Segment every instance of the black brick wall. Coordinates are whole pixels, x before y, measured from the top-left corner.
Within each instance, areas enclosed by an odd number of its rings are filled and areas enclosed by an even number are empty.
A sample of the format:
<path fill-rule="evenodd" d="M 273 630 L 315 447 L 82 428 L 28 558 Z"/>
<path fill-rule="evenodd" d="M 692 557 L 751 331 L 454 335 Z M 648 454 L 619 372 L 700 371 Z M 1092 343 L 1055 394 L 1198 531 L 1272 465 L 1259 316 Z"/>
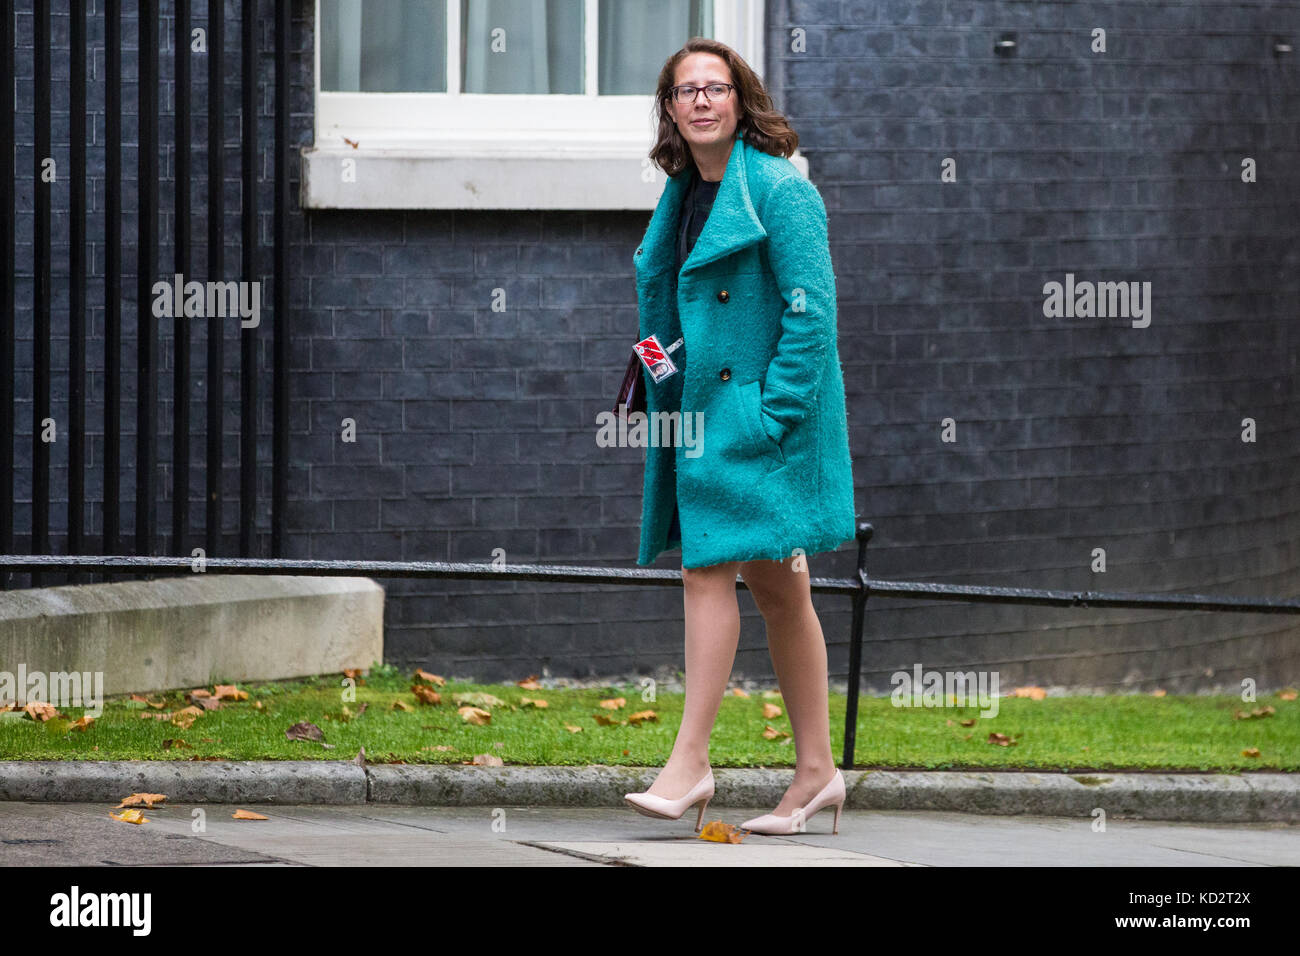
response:
<path fill-rule="evenodd" d="M 859 514 L 876 525 L 868 567 L 880 577 L 1067 589 L 1293 595 L 1300 591 L 1296 297 L 1300 260 L 1300 129 L 1296 55 L 1274 56 L 1273 39 L 1300 40 L 1300 3 L 1104 3 L 973 0 L 767 2 L 767 79 L 791 121 L 828 207 Z M 510 562 L 633 564 L 639 532 L 642 449 L 598 449 L 594 416 L 610 405 L 637 323 L 631 256 L 649 212 L 294 211 L 292 224 L 293 390 L 290 556 L 487 561 L 501 547 Z M 991 668 L 1011 683 L 1118 689 L 1234 687 L 1245 676 L 1272 687 L 1300 676 L 1300 627 L 1288 616 L 1043 608 L 875 599 L 868 604 L 865 683 L 883 692 L 894 670 Z M 683 659 L 680 591 L 388 580 L 387 659 L 490 680 L 541 672 L 580 677 L 678 669 Z M 31 20 L 19 9 L 19 330 L 19 532 L 30 528 Z M 1045 318 L 1043 284 L 1075 280 L 1152 282 L 1152 325 L 1134 330 L 1125 318 Z M 238 261 L 238 4 L 228 5 L 228 272 Z M 294 141 L 311 141 L 311 3 L 295 0 Z M 102 272 L 102 51 L 90 84 L 93 274 Z M 259 553 L 269 555 L 270 283 L 264 295 Z M 227 374 L 226 554 L 237 547 L 238 374 Z M 195 58 L 195 263 L 204 263 L 205 65 Z M 743 631 L 734 676 L 771 678 L 762 620 L 742 592 Z M 844 599 L 817 598 L 836 684 L 845 678 L 849 613 Z M 163 154 L 161 274 L 170 275 L 171 148 Z M 67 168 L 66 66 L 57 58 L 55 154 Z M 134 24 L 126 22 L 124 136 L 134 140 Z M 814 576 L 849 576 L 856 556 L 852 545 L 810 561 Z M 67 187 L 55 192 L 55 271 L 66 275 Z M 89 387 L 92 462 L 100 461 L 103 384 L 97 371 Z M 54 364 L 66 369 L 66 287 L 56 279 Z M 133 274 L 135 192 L 123 190 L 124 275 Z M 134 343 L 124 347 L 125 425 L 134 425 Z M 170 320 L 163 320 L 162 421 L 170 416 Z M 195 407 L 205 400 L 203 334 L 194 340 Z M 201 528 L 202 433 L 196 430 L 194 528 Z M 268 162 L 273 133 L 268 91 L 259 132 Z M 124 281 L 124 329 L 134 330 L 134 282 Z M 269 271 L 271 182 L 260 197 Z M 55 448 L 54 489 L 66 488 L 66 448 Z M 96 335 L 102 334 L 102 285 L 90 285 Z M 124 444 L 124 494 L 133 490 L 133 443 Z M 56 417 L 66 422 L 66 378 L 56 374 Z M 92 471 L 90 516 L 98 533 L 100 480 Z M 55 551 L 65 551 L 63 508 L 54 507 Z M 1001 33 L 1016 33 L 1014 56 L 993 53 Z M 342 418 L 357 420 L 357 443 L 339 441 Z M 1241 183 L 1240 160 L 1257 161 L 1258 183 Z M 1107 53 L 1089 52 L 1093 28 L 1106 29 Z M 1240 441 L 1242 418 L 1257 421 L 1257 442 Z M 940 182 L 941 162 L 956 160 L 957 183 Z M 956 420 L 957 442 L 941 442 L 941 420 Z M 491 311 L 494 288 L 506 289 L 508 311 Z M 1106 573 L 1089 570 L 1095 548 L 1106 550 Z M 237 360 L 238 324 L 231 324 L 226 357 Z M 55 42 L 66 42 L 67 17 L 55 15 Z M 806 53 L 792 50 L 792 30 L 804 30 Z M 160 529 L 170 527 L 166 498 L 158 502 Z M 102 344 L 91 344 L 89 361 L 102 368 Z M 264 50 L 274 28 L 264 2 Z"/>

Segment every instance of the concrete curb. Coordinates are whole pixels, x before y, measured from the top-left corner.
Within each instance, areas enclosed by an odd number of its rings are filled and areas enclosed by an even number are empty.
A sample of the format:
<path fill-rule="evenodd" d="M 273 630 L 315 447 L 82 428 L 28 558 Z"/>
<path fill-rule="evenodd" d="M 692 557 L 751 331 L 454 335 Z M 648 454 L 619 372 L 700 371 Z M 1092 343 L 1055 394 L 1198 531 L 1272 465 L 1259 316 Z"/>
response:
<path fill-rule="evenodd" d="M 0 800 L 39 802 L 117 802 L 133 792 L 164 793 L 172 803 L 365 804 L 368 789 L 365 770 L 350 763 L 318 761 L 14 761 L 0 763 Z"/>
<path fill-rule="evenodd" d="M 173 803 L 227 803 L 260 804 L 606 807 L 622 806 L 624 793 L 648 789 L 660 768 L 427 765 L 375 765 L 362 768 L 348 762 L 318 761 L 0 761 L 0 801 L 53 802 L 117 802 L 132 792 L 164 792 Z M 1214 774 L 1132 773 L 1060 774 L 1027 772 L 895 771 L 848 771 L 846 809 L 961 812 L 996 815 L 1020 814 L 1089 817 L 1100 807 L 1107 817 L 1190 822 L 1300 822 L 1300 774 L 1272 773 Z M 715 806 L 769 809 L 778 803 L 790 781 L 791 770 L 715 769 Z"/>

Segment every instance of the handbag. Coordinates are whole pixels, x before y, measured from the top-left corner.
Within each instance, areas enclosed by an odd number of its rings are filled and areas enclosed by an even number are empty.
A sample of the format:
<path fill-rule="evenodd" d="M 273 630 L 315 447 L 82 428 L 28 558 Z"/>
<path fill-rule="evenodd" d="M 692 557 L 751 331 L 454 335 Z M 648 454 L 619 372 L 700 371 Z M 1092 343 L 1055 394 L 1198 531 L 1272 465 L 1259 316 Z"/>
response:
<path fill-rule="evenodd" d="M 644 381 L 642 375 L 642 361 L 634 350 L 631 355 L 621 384 L 617 394 L 615 406 L 613 410 L 616 415 L 620 415 L 620 406 L 626 405 L 628 413 L 635 412 L 646 412 L 647 408 Z"/>

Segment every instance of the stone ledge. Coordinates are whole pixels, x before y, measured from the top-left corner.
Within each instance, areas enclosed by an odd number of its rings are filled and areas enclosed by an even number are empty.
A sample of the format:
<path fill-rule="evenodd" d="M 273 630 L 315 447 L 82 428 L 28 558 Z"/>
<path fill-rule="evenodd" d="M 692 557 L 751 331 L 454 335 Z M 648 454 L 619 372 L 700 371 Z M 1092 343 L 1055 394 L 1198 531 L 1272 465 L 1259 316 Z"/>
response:
<path fill-rule="evenodd" d="M 109 695 L 205 686 L 220 681 L 274 680 L 367 667 L 383 658 L 383 588 L 369 578 L 296 575 L 224 575 L 203 573 L 144 581 L 127 581 L 0 592 L 0 671 L 16 674 L 21 666 L 28 672 L 102 674 L 102 694 Z"/>

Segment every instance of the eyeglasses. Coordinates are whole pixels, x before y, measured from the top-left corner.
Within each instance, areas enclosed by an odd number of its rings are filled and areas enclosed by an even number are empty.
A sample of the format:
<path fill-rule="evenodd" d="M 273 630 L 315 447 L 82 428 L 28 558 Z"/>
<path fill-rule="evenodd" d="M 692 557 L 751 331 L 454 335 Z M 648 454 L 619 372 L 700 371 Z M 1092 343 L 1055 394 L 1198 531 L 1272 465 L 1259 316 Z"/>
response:
<path fill-rule="evenodd" d="M 712 84 L 705 87 L 697 87 L 686 85 L 673 87 L 670 91 L 676 103 L 684 105 L 694 103 L 700 90 L 704 90 L 709 101 L 721 101 L 728 98 L 735 85 L 729 84 Z"/>

